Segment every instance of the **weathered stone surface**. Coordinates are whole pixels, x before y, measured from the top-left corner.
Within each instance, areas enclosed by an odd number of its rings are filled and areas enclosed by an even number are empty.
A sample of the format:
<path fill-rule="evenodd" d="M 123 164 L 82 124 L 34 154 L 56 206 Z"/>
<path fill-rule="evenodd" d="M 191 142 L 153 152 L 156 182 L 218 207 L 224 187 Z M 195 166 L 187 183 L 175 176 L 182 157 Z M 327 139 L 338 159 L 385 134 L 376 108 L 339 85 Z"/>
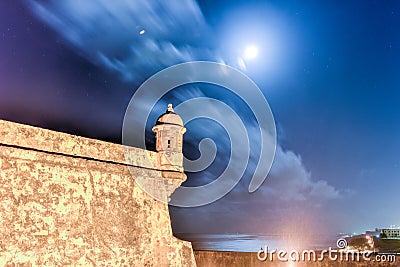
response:
<path fill-rule="evenodd" d="M 156 159 L 156 153 L 131 147 L 132 157 L 127 167 L 122 146 L 4 121 L 0 121 L 0 266 L 57 266 L 61 265 L 82 266 L 194 266 L 195 262 L 190 243 L 173 237 L 167 205 L 152 198 L 137 185 L 136 179 L 148 179 L 160 181 L 160 183 L 171 183 L 155 168 L 144 159 L 148 157 Z"/>
<path fill-rule="evenodd" d="M 0 120 L 0 144 L 4 144 L 14 146 L 27 148 L 56 153 L 106 161 L 143 167 L 143 168 L 158 169 L 158 153 L 153 151 L 149 151 L 133 147 L 129 147 L 92 139 L 82 137 L 53 131 L 16 123 Z"/>

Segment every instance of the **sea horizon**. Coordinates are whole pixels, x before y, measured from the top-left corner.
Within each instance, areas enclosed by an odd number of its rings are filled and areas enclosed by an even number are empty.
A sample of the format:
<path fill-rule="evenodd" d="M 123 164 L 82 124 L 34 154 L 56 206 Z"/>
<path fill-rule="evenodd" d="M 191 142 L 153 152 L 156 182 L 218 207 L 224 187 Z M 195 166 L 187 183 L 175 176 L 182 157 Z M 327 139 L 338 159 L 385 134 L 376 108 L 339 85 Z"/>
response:
<path fill-rule="evenodd" d="M 329 247 L 336 248 L 336 241 L 344 235 L 338 234 L 329 234 L 325 235 L 321 234 L 315 235 L 308 235 L 305 237 L 300 238 L 293 235 L 273 234 L 214 234 L 192 233 L 175 233 L 174 235 L 179 238 L 191 242 L 194 250 L 228 251 L 237 252 L 256 252 L 268 245 L 268 249 L 284 249 L 288 250 L 295 249 L 310 249 L 319 250 L 328 249 Z"/>

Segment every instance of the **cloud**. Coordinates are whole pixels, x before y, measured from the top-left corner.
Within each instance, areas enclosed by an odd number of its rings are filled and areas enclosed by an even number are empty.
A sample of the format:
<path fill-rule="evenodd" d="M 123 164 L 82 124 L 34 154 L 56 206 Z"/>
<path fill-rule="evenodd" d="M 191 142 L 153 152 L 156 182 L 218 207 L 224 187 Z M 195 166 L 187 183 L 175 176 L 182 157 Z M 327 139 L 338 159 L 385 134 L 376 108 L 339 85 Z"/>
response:
<path fill-rule="evenodd" d="M 206 59 L 213 54 L 208 47 L 199 45 L 203 43 L 209 30 L 198 4 L 192 0 L 150 1 L 137 1 L 123 0 L 115 2 L 106 0 L 84 1 L 76 1 L 72 0 L 62 1 L 54 0 L 43 2 L 33 0 L 29 2 L 32 10 L 38 17 L 49 25 L 65 38 L 82 55 L 94 63 L 105 67 L 120 74 L 126 81 L 141 81 L 153 73 L 155 69 L 160 70 L 165 67 L 178 63 L 197 59 Z"/>
<path fill-rule="evenodd" d="M 340 192 L 331 185 L 328 184 L 327 181 L 321 180 L 313 180 L 310 173 L 304 165 L 300 156 L 289 150 L 285 150 L 279 145 L 276 152 L 275 160 L 266 184 L 279 199 L 285 201 L 318 201 L 335 199 L 341 197 Z"/>

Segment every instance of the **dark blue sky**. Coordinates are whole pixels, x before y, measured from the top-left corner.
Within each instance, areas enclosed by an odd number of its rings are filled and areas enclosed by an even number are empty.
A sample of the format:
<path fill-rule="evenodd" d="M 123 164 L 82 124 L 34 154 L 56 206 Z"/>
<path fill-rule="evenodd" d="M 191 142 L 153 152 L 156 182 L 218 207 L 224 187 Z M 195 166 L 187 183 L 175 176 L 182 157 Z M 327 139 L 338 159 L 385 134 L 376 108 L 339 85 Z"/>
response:
<path fill-rule="evenodd" d="M 222 62 L 240 69 L 257 83 L 267 99 L 275 116 L 278 133 L 277 156 L 270 175 L 258 192 L 250 194 L 240 185 L 223 199 L 205 207 L 186 209 L 171 208 L 174 230 L 178 232 L 239 232 L 246 233 L 296 230 L 313 226 L 322 231 L 353 232 L 400 223 L 399 211 L 400 163 L 400 2 L 393 1 L 170 1 L 166 4 L 142 1 L 121 1 L 116 4 L 95 0 L 79 4 L 72 1 L 0 1 L 0 118 L 114 142 L 121 142 L 121 131 L 124 112 L 132 95 L 142 82 L 158 71 L 173 64 L 194 60 L 208 60 Z M 217 93 L 209 87 L 180 89 L 166 98 L 175 104 L 194 96 L 204 95 L 214 97 L 234 106 L 238 103 L 229 93 Z M 216 143 L 226 141 L 219 130 L 196 132 L 196 125 L 188 126 L 185 147 L 196 147 L 196 142 L 207 136 L 214 137 Z M 242 65 L 237 60 L 248 44 L 258 46 L 258 56 Z M 212 175 L 212 171 L 206 174 L 189 175 L 189 184 Z M 252 120 L 244 110 L 242 117 Z M 159 113 L 164 109 L 158 106 L 154 113 Z M 294 221 L 302 222 L 295 226 L 289 223 Z"/>

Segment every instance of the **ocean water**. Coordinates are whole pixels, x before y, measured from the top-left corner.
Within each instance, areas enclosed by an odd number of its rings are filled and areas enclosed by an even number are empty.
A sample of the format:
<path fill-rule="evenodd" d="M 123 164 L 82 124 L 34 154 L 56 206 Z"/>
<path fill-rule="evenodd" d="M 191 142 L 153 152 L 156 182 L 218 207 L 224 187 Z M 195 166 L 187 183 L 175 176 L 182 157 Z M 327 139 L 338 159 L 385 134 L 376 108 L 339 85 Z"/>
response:
<path fill-rule="evenodd" d="M 319 250 L 328 249 L 329 247 L 336 248 L 336 241 L 341 237 L 337 235 L 318 235 L 303 237 L 302 238 L 292 235 L 282 235 L 236 234 L 175 234 L 178 238 L 192 242 L 193 248 L 196 250 L 230 251 L 245 252 L 256 252 L 267 245 L 270 250 L 275 249 L 283 249 L 289 251 L 293 249 L 310 249 Z"/>

